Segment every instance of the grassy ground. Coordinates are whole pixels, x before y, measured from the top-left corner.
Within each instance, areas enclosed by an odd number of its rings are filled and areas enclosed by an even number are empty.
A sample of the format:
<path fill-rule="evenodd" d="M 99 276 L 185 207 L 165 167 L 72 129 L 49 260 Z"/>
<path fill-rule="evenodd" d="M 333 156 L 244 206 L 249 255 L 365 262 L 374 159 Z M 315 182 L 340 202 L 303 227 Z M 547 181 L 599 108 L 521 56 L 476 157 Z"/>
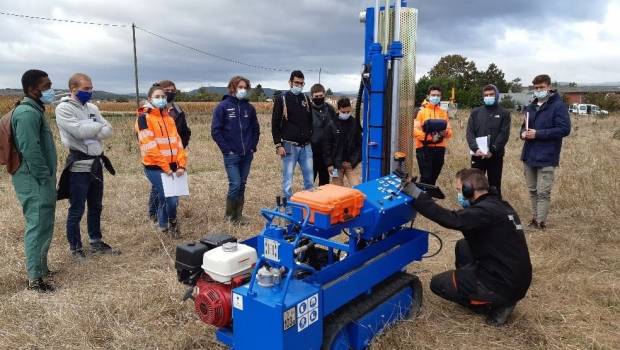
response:
<path fill-rule="evenodd" d="M 166 349 L 223 348 L 214 341 L 213 327 L 202 324 L 194 313 L 192 304 L 179 302 L 184 287 L 177 283 L 173 262 L 175 245 L 180 241 L 198 238 L 207 232 L 226 231 L 241 237 L 257 234 L 262 229 L 258 209 L 272 205 L 279 190 L 279 165 L 271 145 L 268 116 L 261 115 L 262 137 L 249 180 L 246 213 L 254 221 L 250 227 L 238 228 L 225 223 L 222 217 L 227 183 L 220 154 L 210 136 L 208 116 L 192 116 L 190 121 L 194 134 L 190 148 L 191 197 L 182 201 L 180 213 L 184 238 L 177 241 L 156 234 L 153 226 L 146 221 L 147 182 L 142 174 L 130 119 L 115 118 L 116 134 L 107 151 L 118 172 L 116 177 L 106 176 L 103 220 L 104 239 L 124 252 L 119 256 L 96 256 L 79 265 L 69 257 L 64 227 L 67 209 L 66 201 L 58 203 L 55 234 L 50 253 L 51 268 L 60 271 L 53 281 L 61 288 L 54 294 L 42 296 L 25 290 L 26 283 L 23 250 L 23 219 L 8 176 L 4 172 L 0 176 L 0 257 L 0 349 L 86 348 L 127 349 L 155 348 Z M 534 268 L 533 284 L 526 298 L 518 305 L 512 321 L 506 328 L 496 329 L 485 326 L 482 319 L 433 295 L 428 289 L 429 277 L 453 266 L 453 243 L 461 237 L 459 233 L 443 229 L 421 217 L 415 225 L 438 233 L 447 244 L 438 256 L 409 266 L 423 280 L 425 296 L 422 313 L 418 319 L 404 322 L 387 331 L 371 346 L 375 349 L 620 349 L 620 300 L 618 288 L 620 265 L 620 239 L 618 231 L 620 210 L 620 182 L 615 178 L 620 168 L 620 141 L 612 139 L 613 131 L 620 129 L 620 119 L 616 116 L 604 120 L 582 119 L 575 121 L 572 134 L 565 141 L 561 165 L 553 192 L 549 228 L 546 232 L 528 231 L 527 236 Z M 504 194 L 526 221 L 531 215 L 519 154 L 522 143 L 516 139 L 516 120 L 505 160 Z M 439 181 L 448 196 L 443 204 L 454 207 L 455 193 L 451 180 L 455 171 L 468 165 L 467 149 L 464 140 L 464 123 L 454 120 L 455 135 L 449 146 L 446 164 Z M 62 160 L 65 151 L 59 146 Z"/>

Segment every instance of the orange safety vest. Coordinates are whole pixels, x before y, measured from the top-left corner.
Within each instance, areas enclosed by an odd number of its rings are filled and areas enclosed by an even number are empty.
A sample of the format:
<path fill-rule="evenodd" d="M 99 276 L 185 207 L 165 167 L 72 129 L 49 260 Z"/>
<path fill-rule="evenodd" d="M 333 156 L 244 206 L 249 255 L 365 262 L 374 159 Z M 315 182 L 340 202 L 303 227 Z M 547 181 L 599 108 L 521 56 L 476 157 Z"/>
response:
<path fill-rule="evenodd" d="M 148 166 L 156 166 L 166 173 L 172 171 L 171 165 L 175 163 L 178 168 L 186 168 L 187 164 L 187 157 L 180 137 L 177 131 L 174 119 L 170 116 L 166 110 L 145 106 L 138 109 L 138 116 L 135 125 L 135 130 L 138 136 L 143 165 Z"/>
<path fill-rule="evenodd" d="M 414 121 L 414 137 L 416 150 L 425 146 L 430 147 L 447 147 L 447 139 L 452 138 L 452 132 L 447 111 L 441 109 L 439 105 L 434 105 L 427 101 L 424 101 Z M 442 119 L 447 121 L 447 126 L 444 138 L 441 142 L 436 143 L 432 143 L 432 135 L 426 134 L 423 130 L 424 122 L 430 119 Z"/>

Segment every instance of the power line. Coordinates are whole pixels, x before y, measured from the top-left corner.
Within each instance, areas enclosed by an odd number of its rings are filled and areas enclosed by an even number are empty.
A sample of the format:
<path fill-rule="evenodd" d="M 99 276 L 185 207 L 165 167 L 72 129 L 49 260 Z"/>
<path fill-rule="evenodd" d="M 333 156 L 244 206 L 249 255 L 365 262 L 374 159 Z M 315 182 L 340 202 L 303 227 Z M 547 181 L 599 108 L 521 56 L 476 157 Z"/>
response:
<path fill-rule="evenodd" d="M 257 69 L 264 70 L 280 72 L 289 72 L 293 69 L 271 67 L 267 66 L 253 64 L 247 63 L 234 59 L 211 53 L 182 43 L 159 34 L 153 32 L 141 27 L 137 26 L 135 28 L 163 40 L 173 44 L 196 52 L 207 56 L 215 58 L 232 63 L 249 67 Z M 318 72 L 329 73 L 324 70 L 319 69 L 306 69 L 306 71 L 313 72 Z"/>
<path fill-rule="evenodd" d="M 206 51 L 177 41 L 136 25 L 135 28 L 160 39 L 203 55 L 225 61 L 231 63 L 240 65 L 260 70 L 279 72 L 289 72 L 293 69 L 273 67 L 262 65 L 247 63 L 236 59 L 223 56 Z M 131 27 L 130 25 L 83 21 L 36 16 L 0 11 L 0 15 L 28 19 L 41 20 L 53 22 L 57 22 L 77 24 L 125 28 Z M 321 68 L 317 68 L 315 69 L 304 69 L 308 72 L 313 72 L 329 74 L 329 72 Z"/>
<path fill-rule="evenodd" d="M 274 71 L 284 72 L 288 71 L 287 69 L 277 68 L 258 65 L 242 62 L 238 60 L 226 57 L 208 52 L 188 45 L 182 43 L 159 34 L 153 32 L 141 27 L 137 26 L 135 28 L 163 40 L 173 44 L 193 51 L 204 55 L 226 61 L 232 63 L 242 65 L 253 68 L 265 70 Z"/>
<path fill-rule="evenodd" d="M 0 11 L 0 15 L 10 16 L 19 18 L 23 18 L 40 20 L 69 23 L 78 24 L 91 25 L 102 26 L 117 27 L 126 28 L 130 26 L 125 24 L 120 24 L 102 23 L 96 22 L 80 21 L 65 19 L 52 18 L 35 16 L 5 12 Z"/>

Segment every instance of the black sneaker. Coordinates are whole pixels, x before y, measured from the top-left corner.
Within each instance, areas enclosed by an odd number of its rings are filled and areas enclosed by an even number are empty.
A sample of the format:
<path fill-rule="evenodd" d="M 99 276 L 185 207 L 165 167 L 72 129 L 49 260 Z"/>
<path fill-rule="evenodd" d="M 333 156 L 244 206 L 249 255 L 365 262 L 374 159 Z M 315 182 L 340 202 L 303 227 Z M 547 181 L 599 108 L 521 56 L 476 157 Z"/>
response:
<path fill-rule="evenodd" d="M 94 242 L 90 244 L 90 248 L 91 252 L 101 254 L 108 254 L 119 255 L 120 251 L 114 249 L 103 241 L 97 241 L 99 242 Z"/>
<path fill-rule="evenodd" d="M 72 250 L 71 253 L 72 257 L 79 262 L 82 262 L 86 260 L 86 254 L 82 248 L 80 248 L 78 249 Z"/>
<path fill-rule="evenodd" d="M 487 316 L 486 323 L 491 326 L 499 327 L 505 325 L 509 317 L 512 313 L 516 305 L 511 305 L 509 306 L 499 307 L 491 310 Z"/>
<path fill-rule="evenodd" d="M 536 219 L 533 219 L 529 222 L 528 227 L 531 228 L 539 228 L 539 224 Z"/>
<path fill-rule="evenodd" d="M 156 214 L 150 214 L 149 216 L 149 220 L 156 224 L 158 223 L 158 218 Z"/>
<path fill-rule="evenodd" d="M 546 222 L 541 222 L 538 224 L 538 228 L 543 231 L 545 231 L 547 227 L 545 223 Z"/>
<path fill-rule="evenodd" d="M 45 282 L 42 278 L 40 278 L 33 281 L 29 281 L 27 289 L 41 293 L 52 293 L 56 290 L 54 286 L 50 284 Z"/>

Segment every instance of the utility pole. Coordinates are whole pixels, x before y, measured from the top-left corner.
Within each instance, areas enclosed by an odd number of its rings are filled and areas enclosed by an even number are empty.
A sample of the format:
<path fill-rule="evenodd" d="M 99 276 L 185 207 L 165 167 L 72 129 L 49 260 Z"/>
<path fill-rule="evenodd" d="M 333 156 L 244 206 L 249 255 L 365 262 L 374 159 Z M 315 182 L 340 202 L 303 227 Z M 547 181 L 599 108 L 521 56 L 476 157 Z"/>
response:
<path fill-rule="evenodd" d="M 319 68 L 318 83 L 321 84 L 321 79 L 322 67 Z"/>
<path fill-rule="evenodd" d="M 136 44 L 135 23 L 132 23 L 133 46 L 134 70 L 135 83 L 136 101 L 136 105 L 138 109 L 139 107 L 139 89 L 138 74 L 137 55 Z"/>

